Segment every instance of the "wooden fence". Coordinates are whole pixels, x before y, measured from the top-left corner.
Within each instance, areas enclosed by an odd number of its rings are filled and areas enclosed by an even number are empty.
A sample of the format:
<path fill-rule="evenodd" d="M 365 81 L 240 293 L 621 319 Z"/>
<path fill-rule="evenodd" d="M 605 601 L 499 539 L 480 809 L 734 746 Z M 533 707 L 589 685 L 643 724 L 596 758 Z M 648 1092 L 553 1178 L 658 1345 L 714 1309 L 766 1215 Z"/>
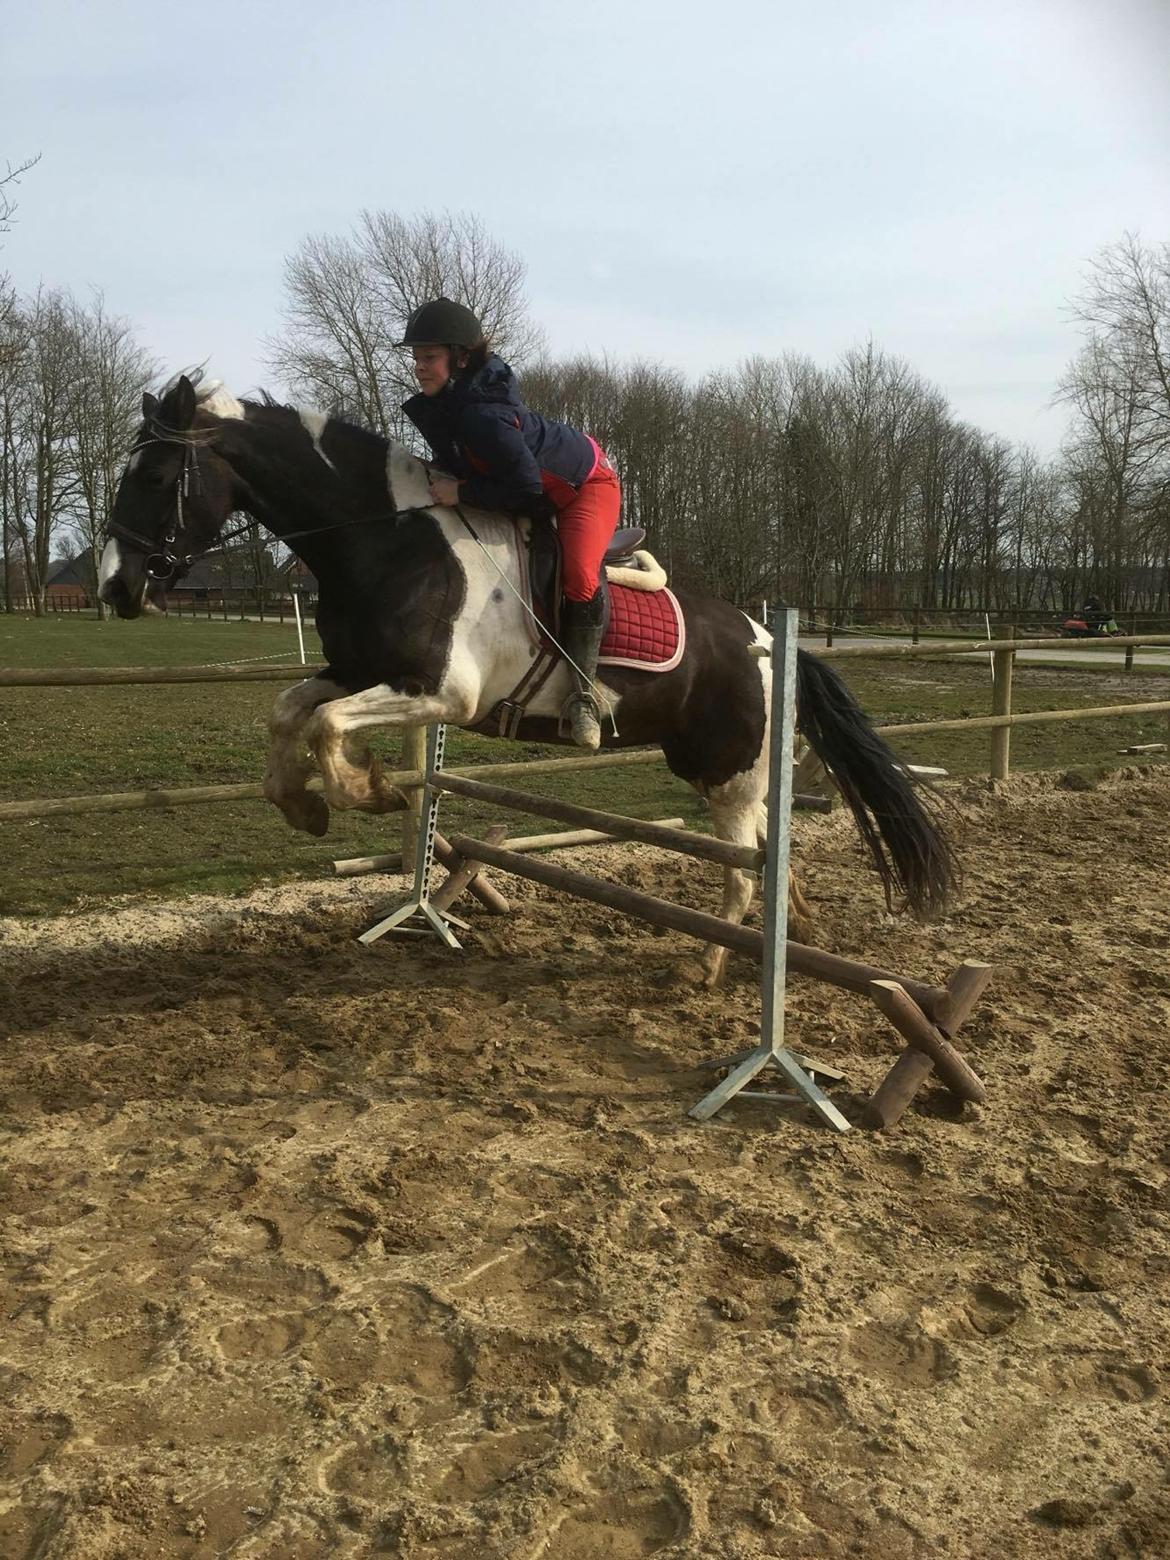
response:
<path fill-rule="evenodd" d="M 247 586 L 213 586 L 184 591 L 183 587 L 173 588 L 167 594 L 163 616 L 176 619 L 273 622 L 279 624 L 292 623 L 295 619 L 291 593 L 275 585 L 264 589 Z M 96 620 L 101 615 L 93 594 L 83 587 L 49 586 L 46 593 L 43 616 L 80 615 Z M 33 596 L 22 592 L 13 598 L 11 609 L 13 615 L 36 616 L 36 603 Z M 311 617 L 317 598 L 301 592 L 301 614 Z"/>
<path fill-rule="evenodd" d="M 883 725 L 883 736 L 980 729 L 992 732 L 989 769 L 992 779 L 1005 779 L 1010 771 L 1010 731 L 1014 726 L 1162 713 L 1170 715 L 1170 700 L 1125 703 L 1077 709 L 1019 712 L 1012 711 L 1012 672 L 1016 651 L 1041 648 L 1072 649 L 1078 642 L 1062 639 L 1008 639 L 978 642 L 964 641 L 912 645 L 844 646 L 817 652 L 822 659 L 919 659 L 990 653 L 993 659 L 992 711 L 989 715 Z M 46 669 L 0 668 L 0 687 L 87 687 L 194 683 L 279 682 L 287 684 L 304 679 L 302 666 L 250 666 L 215 668 L 191 667 L 56 668 Z M 0 802 L 0 822 L 50 817 L 257 799 L 264 794 L 258 782 Z M 637 749 L 552 759 L 481 765 L 448 772 L 472 778 L 518 776 L 656 762 L 662 757 L 658 749 Z M 404 733 L 403 768 L 384 776 L 413 799 L 420 797 L 423 777 L 418 732 Z M 1170 645 L 1170 634 L 1125 636 L 1109 641 L 1113 647 Z M 403 849 L 410 853 L 414 816 L 407 814 Z"/>

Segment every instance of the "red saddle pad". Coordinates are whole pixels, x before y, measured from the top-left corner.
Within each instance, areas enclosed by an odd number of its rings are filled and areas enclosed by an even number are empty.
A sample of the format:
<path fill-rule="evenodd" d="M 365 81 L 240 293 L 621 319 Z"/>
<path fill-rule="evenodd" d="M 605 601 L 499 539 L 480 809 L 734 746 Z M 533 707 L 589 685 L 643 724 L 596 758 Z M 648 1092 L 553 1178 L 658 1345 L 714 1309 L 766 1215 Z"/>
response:
<path fill-rule="evenodd" d="M 685 646 L 685 626 L 680 606 L 671 590 L 644 591 L 612 583 L 609 588 L 610 615 L 599 658 L 602 664 L 636 667 L 644 670 L 665 672 L 679 665 Z"/>

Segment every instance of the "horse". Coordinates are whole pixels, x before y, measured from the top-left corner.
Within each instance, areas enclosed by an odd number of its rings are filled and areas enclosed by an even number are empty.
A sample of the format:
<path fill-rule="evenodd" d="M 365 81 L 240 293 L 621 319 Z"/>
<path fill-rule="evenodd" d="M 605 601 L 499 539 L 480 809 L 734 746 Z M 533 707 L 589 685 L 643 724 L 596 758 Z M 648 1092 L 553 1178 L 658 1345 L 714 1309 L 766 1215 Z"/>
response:
<path fill-rule="evenodd" d="M 278 696 L 271 716 L 265 793 L 293 827 L 320 835 L 328 828 L 329 808 L 386 811 L 403 805 L 363 736 L 372 727 L 444 724 L 474 729 L 522 683 L 535 655 L 522 592 L 526 523 L 515 517 L 436 505 L 430 498 L 428 467 L 405 448 L 342 419 L 261 399 L 241 401 L 217 382 L 181 373 L 142 403 L 143 420 L 116 492 L 100 566 L 99 596 L 123 618 L 136 618 L 155 592 L 230 537 L 228 517 L 242 511 L 281 538 L 319 580 L 316 623 L 328 665 Z M 726 601 L 679 589 L 686 649 L 674 670 L 655 673 L 605 665 L 599 683 L 607 708 L 603 747 L 659 745 L 670 770 L 705 797 L 716 836 L 741 845 L 758 846 L 765 833 L 771 662 L 751 649 L 771 644 L 766 628 Z M 839 676 L 803 649 L 798 653 L 797 702 L 800 731 L 833 777 L 850 809 L 892 909 L 896 895 L 921 920 L 941 914 L 956 889 L 957 867 L 945 833 Z M 560 741 L 559 714 L 572 689 L 568 666 L 559 663 L 510 734 L 522 741 Z M 751 904 L 753 875 L 726 867 L 721 915 L 738 924 Z M 722 979 L 727 950 L 710 946 L 701 964 L 708 987 Z M 313 755 L 324 780 L 324 795 L 306 789 Z"/>

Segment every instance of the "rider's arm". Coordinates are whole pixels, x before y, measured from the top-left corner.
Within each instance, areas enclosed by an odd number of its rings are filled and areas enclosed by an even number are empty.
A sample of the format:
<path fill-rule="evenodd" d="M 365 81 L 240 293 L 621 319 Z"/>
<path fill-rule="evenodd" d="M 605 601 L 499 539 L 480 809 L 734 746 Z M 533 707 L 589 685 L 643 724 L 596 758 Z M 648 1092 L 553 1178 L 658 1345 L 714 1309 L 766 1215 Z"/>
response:
<path fill-rule="evenodd" d="M 457 478 L 467 474 L 468 468 L 460 456 L 455 443 L 449 417 L 444 406 L 421 394 L 409 399 L 402 407 L 403 412 L 423 436 L 429 446 L 434 464 L 443 471 Z"/>
<path fill-rule="evenodd" d="M 478 407 L 466 414 L 460 428 L 470 465 L 482 468 L 460 482 L 460 499 L 469 505 L 490 510 L 527 513 L 543 493 L 540 469 L 510 408 Z"/>

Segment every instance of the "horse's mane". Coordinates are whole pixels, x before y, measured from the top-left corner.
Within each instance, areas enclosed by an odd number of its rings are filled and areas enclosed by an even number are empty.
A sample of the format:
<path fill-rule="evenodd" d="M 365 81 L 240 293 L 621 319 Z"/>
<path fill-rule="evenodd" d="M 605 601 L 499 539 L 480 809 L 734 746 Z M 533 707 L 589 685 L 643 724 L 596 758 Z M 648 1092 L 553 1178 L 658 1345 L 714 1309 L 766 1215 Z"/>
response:
<path fill-rule="evenodd" d="M 399 442 L 389 438 L 374 426 L 353 416 L 338 412 L 326 412 L 322 414 L 337 431 L 354 433 L 369 438 L 377 439 L 387 444 Z M 315 407 L 308 408 L 297 406 L 289 402 L 279 400 L 263 387 L 256 394 L 256 399 L 245 398 L 244 404 L 259 406 L 267 410 L 283 412 L 299 418 L 304 414 L 320 414 L 320 409 Z"/>
<path fill-rule="evenodd" d="M 319 412 L 319 408 L 300 407 L 275 397 L 265 388 L 258 389 L 254 395 L 238 397 L 228 389 L 222 380 L 206 377 L 206 363 L 177 370 L 156 393 L 161 401 L 184 375 L 194 387 L 198 408 L 219 417 L 241 418 L 246 407 L 255 407 L 299 417 L 304 413 Z M 392 442 L 376 428 L 350 415 L 327 411 L 324 416 L 340 430 L 379 439 L 387 443 Z"/>

